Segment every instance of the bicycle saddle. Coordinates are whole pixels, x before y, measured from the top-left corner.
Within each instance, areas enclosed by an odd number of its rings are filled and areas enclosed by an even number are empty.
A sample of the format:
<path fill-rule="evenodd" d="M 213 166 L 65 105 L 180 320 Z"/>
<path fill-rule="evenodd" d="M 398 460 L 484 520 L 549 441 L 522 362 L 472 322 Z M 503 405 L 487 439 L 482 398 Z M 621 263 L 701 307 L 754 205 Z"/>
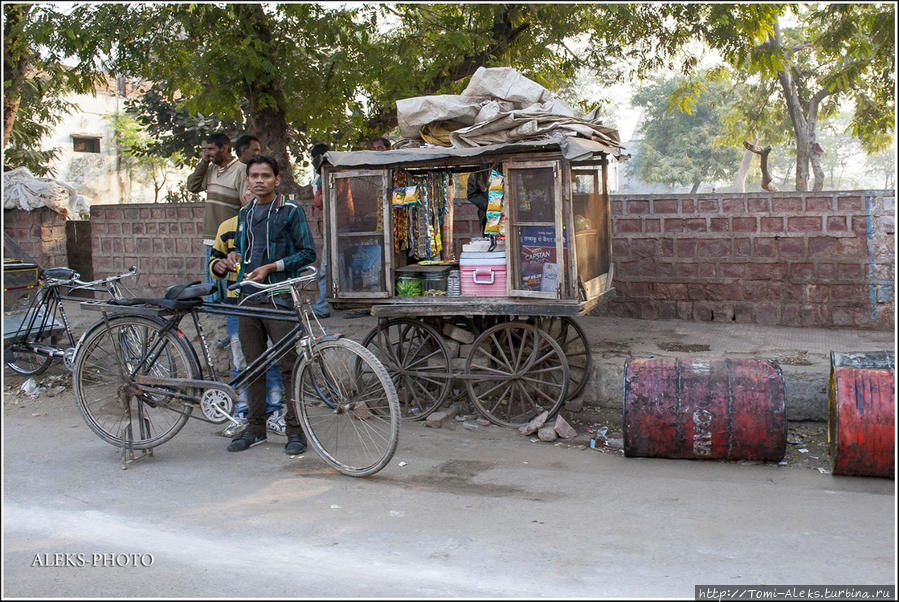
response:
<path fill-rule="evenodd" d="M 75 270 L 65 267 L 56 267 L 43 270 L 42 277 L 61 280 L 67 280 L 80 277 L 80 274 Z"/>
<path fill-rule="evenodd" d="M 209 295 L 216 286 L 212 283 L 206 283 L 204 284 L 199 281 L 192 281 L 171 286 L 167 288 L 163 298 L 173 300 L 179 300 L 192 299 Z"/>
<path fill-rule="evenodd" d="M 190 309 L 203 303 L 203 296 L 211 294 L 216 285 L 212 283 L 201 284 L 198 280 L 171 286 L 167 289 L 163 298 L 142 298 L 114 299 L 107 302 L 110 304 L 127 306 L 143 304 L 154 305 L 174 310 Z"/>

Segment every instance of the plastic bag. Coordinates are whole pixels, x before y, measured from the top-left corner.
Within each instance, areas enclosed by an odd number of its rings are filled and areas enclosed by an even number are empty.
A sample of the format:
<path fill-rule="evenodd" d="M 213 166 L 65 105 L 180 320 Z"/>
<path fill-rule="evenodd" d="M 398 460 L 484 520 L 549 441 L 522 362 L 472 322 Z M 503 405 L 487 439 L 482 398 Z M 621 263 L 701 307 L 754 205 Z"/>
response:
<path fill-rule="evenodd" d="M 488 200 L 487 211 L 500 212 L 503 210 L 503 193 L 500 191 L 496 191 L 492 190 L 488 192 Z"/>

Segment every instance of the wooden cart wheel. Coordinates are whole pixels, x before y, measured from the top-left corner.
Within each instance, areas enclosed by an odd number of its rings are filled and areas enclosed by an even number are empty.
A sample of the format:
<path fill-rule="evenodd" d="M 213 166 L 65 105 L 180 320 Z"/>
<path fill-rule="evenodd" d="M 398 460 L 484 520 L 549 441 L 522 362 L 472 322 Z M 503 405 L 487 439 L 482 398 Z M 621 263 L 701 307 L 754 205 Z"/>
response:
<path fill-rule="evenodd" d="M 398 393 L 402 418 L 412 420 L 423 419 L 440 407 L 448 392 L 451 378 L 451 368 L 450 359 L 441 337 L 433 328 L 417 320 L 408 318 L 395 318 L 381 323 L 369 332 L 362 344 L 376 355 L 387 369 Z"/>
<path fill-rule="evenodd" d="M 574 319 L 567 317 L 536 317 L 533 322 L 553 337 L 562 348 L 568 362 L 569 370 L 569 389 L 567 399 L 573 399 L 582 393 L 588 382 L 593 369 L 590 347 L 583 329 Z"/>
<path fill-rule="evenodd" d="M 569 380 L 568 364 L 561 347 L 549 334 L 531 324 L 513 321 L 498 324 L 484 331 L 475 341 L 466 362 L 465 378 L 470 400 L 488 420 L 500 426 L 518 427 L 526 423 L 543 411 L 549 411 L 550 416 L 556 413 L 566 398 Z"/>

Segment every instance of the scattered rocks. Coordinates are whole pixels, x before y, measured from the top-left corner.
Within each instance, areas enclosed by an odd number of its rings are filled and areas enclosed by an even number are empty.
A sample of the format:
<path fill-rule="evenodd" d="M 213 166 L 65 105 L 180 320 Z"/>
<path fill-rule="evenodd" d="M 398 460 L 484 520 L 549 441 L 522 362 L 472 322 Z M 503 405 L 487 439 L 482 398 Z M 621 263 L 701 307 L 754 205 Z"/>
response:
<path fill-rule="evenodd" d="M 545 423 L 549 416 L 548 410 L 543 412 L 534 418 L 527 424 L 519 427 L 519 431 L 524 435 L 528 436 L 537 432 Z"/>
<path fill-rule="evenodd" d="M 557 415 L 554 426 L 554 430 L 558 436 L 564 439 L 569 439 L 574 438 L 577 434 L 576 430 L 560 415 Z"/>
<path fill-rule="evenodd" d="M 451 420 L 464 409 L 461 403 L 454 403 L 448 407 L 448 408 L 434 412 L 425 418 L 425 425 L 432 428 L 441 428 Z"/>
<path fill-rule="evenodd" d="M 551 442 L 558 438 L 556 431 L 554 426 L 543 426 L 537 431 L 538 439 L 542 441 Z"/>

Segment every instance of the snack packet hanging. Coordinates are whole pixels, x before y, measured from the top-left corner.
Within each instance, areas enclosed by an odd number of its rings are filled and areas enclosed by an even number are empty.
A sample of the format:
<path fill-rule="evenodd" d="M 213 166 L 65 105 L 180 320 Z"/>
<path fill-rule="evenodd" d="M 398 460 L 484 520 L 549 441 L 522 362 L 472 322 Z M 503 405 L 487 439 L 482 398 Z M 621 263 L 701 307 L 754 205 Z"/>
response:
<path fill-rule="evenodd" d="M 418 190 L 418 186 L 406 186 L 404 194 L 404 206 L 421 206 L 421 203 L 419 199 Z"/>
<path fill-rule="evenodd" d="M 503 191 L 498 191 L 492 190 L 488 192 L 488 202 L 487 211 L 492 211 L 501 212 L 503 208 Z"/>
<path fill-rule="evenodd" d="M 404 206 L 405 188 L 393 188 L 391 199 L 391 206 L 395 208 L 400 208 Z"/>
<path fill-rule="evenodd" d="M 484 231 L 484 235 L 494 236 L 499 234 L 499 226 L 502 216 L 502 212 L 491 211 L 487 211 L 487 220 Z"/>
<path fill-rule="evenodd" d="M 504 188 L 504 178 L 501 172 L 495 170 L 491 170 L 489 190 L 492 191 L 502 191 Z"/>

